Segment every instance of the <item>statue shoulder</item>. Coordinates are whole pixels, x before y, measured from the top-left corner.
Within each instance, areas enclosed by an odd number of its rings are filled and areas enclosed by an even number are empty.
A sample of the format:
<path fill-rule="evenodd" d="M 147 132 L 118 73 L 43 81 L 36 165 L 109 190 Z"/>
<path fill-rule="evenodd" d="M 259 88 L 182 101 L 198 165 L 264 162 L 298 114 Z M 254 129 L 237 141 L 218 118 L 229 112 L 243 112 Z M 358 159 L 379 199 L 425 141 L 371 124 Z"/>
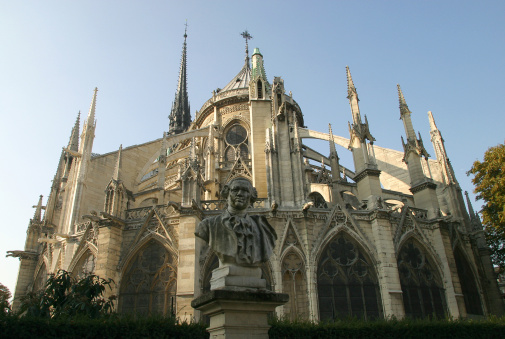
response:
<path fill-rule="evenodd" d="M 262 215 L 251 215 L 250 217 L 254 220 L 261 230 L 266 233 L 271 235 L 274 239 L 277 239 L 277 235 L 275 230 L 271 225 L 266 217 Z"/>
<path fill-rule="evenodd" d="M 197 226 L 195 231 L 195 235 L 200 238 L 206 241 L 207 243 L 209 240 L 209 229 L 214 223 L 215 225 L 216 219 L 221 216 L 214 216 L 212 217 L 206 218 L 201 221 Z"/>

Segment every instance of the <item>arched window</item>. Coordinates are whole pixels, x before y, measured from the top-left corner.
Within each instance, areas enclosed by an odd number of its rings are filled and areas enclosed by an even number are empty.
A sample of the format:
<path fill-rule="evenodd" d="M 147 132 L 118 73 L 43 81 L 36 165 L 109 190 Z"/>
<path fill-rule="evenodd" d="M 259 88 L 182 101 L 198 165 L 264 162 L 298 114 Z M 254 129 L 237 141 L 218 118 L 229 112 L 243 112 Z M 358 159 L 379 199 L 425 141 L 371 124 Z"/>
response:
<path fill-rule="evenodd" d="M 139 250 L 126 269 L 121 282 L 121 287 L 119 297 L 119 307 L 121 312 L 126 313 L 155 314 L 167 314 L 175 311 L 176 280 L 177 276 L 175 260 L 172 254 L 161 244 L 157 241 L 151 240 Z"/>
<path fill-rule="evenodd" d="M 35 292 L 36 292 L 45 288 L 46 283 L 47 279 L 47 271 L 46 266 L 44 263 L 40 268 L 34 281 L 33 290 Z"/>
<path fill-rule="evenodd" d="M 257 83 L 257 92 L 258 96 L 257 94 L 258 99 L 262 99 L 263 97 L 263 84 L 261 80 L 258 80 Z"/>
<path fill-rule="evenodd" d="M 459 278 L 464 299 L 466 310 L 468 314 L 483 315 L 483 311 L 480 296 L 475 280 L 475 278 L 468 262 L 462 252 L 460 248 L 456 248 L 454 255 L 455 260 Z"/>
<path fill-rule="evenodd" d="M 105 211 L 107 213 L 112 214 L 112 207 L 114 194 L 114 190 L 113 187 L 109 187 L 106 192 Z"/>
<path fill-rule="evenodd" d="M 91 274 L 94 274 L 95 268 L 95 256 L 90 252 L 92 251 L 87 250 L 82 256 L 79 260 L 72 273 L 72 275 L 78 279 L 81 279 Z"/>
<path fill-rule="evenodd" d="M 305 267 L 302 260 L 298 254 L 291 250 L 284 258 L 282 264 L 282 269 L 283 293 L 289 294 L 289 301 L 284 306 L 284 312 L 287 318 L 292 320 L 301 319 L 308 319 L 308 302 L 307 281 L 305 271 Z"/>
<path fill-rule="evenodd" d="M 375 319 L 382 316 L 382 306 L 377 275 L 371 261 L 357 243 L 348 236 L 341 232 L 330 241 L 323 251 L 317 269 L 318 296 L 320 320 L 342 318 L 353 316 L 364 319 Z"/>
<path fill-rule="evenodd" d="M 243 160 L 247 160 L 249 158 L 248 135 L 247 130 L 243 126 L 238 123 L 234 123 L 227 131 L 225 137 L 225 161 L 230 161 L 232 162 L 236 160 L 237 156 L 240 156 Z"/>
<path fill-rule="evenodd" d="M 422 247 L 417 245 L 413 239 L 409 239 L 402 247 L 398 256 L 398 266 L 406 316 L 414 318 L 422 318 L 434 316 L 441 318 L 445 316 L 445 294 L 440 276 L 432 261 Z"/>

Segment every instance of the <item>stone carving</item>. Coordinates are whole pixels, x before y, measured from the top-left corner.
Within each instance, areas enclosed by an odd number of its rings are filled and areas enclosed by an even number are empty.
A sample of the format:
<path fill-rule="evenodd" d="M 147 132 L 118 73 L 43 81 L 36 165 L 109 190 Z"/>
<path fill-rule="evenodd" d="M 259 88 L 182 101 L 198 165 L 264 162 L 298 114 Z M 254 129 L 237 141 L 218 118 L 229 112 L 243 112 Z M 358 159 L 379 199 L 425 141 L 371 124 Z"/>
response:
<path fill-rule="evenodd" d="M 277 238 L 276 232 L 264 216 L 247 214 L 246 210 L 253 203 L 257 196 L 256 191 L 249 181 L 243 178 L 235 178 L 222 189 L 221 196 L 227 199 L 227 206 L 225 211 L 220 215 L 203 220 L 198 226 L 195 235 L 208 243 L 210 248 L 217 254 L 220 264 L 219 268 L 214 270 L 211 282 L 211 290 L 230 287 L 241 289 L 255 288 L 264 289 L 266 282 L 261 277 L 261 263 L 266 262 L 272 254 Z"/>
<path fill-rule="evenodd" d="M 262 262 L 266 262 L 271 255 L 277 238 L 276 232 L 268 222 L 264 216 L 254 215 L 247 215 L 246 210 L 250 204 L 254 203 L 257 194 L 251 184 L 246 179 L 240 178 L 235 178 L 229 184 L 224 186 L 221 196 L 226 198 L 228 204 L 226 209 L 221 215 L 203 220 L 198 226 L 195 235 L 207 242 L 212 249 L 216 252 L 220 260 L 224 264 L 236 264 L 240 266 L 259 266 Z"/>

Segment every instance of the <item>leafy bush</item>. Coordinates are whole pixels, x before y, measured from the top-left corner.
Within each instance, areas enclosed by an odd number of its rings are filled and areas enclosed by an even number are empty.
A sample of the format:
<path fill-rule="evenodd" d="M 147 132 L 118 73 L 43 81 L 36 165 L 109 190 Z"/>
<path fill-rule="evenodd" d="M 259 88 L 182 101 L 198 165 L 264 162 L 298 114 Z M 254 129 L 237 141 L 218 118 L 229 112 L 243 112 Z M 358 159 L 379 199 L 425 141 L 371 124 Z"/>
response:
<path fill-rule="evenodd" d="M 106 280 L 95 275 L 89 275 L 79 280 L 71 276 L 70 273 L 64 270 L 59 270 L 57 274 L 50 275 L 43 290 L 29 293 L 21 299 L 20 313 L 26 313 L 27 316 L 34 317 L 51 318 L 81 316 L 86 316 L 92 318 L 96 318 L 111 313 L 114 305 L 115 296 L 111 296 L 106 299 L 103 296 L 107 286 L 108 287 L 115 282 L 111 279 Z"/>
<path fill-rule="evenodd" d="M 121 338 L 186 338 L 205 339 L 210 337 L 205 330 L 205 325 L 195 323 L 179 322 L 173 317 L 150 316 L 146 317 L 120 316 L 114 314 L 107 317 L 93 319 L 85 316 L 78 316 L 70 319 L 62 317 L 58 318 L 46 318 L 26 316 L 22 317 L 10 317 L 0 318 L 1 337 L 10 338 Z"/>
<path fill-rule="evenodd" d="M 7 287 L 1 283 L 0 284 L 0 316 L 5 316 L 11 313 L 11 306 L 9 300 L 12 296 L 11 293 Z"/>

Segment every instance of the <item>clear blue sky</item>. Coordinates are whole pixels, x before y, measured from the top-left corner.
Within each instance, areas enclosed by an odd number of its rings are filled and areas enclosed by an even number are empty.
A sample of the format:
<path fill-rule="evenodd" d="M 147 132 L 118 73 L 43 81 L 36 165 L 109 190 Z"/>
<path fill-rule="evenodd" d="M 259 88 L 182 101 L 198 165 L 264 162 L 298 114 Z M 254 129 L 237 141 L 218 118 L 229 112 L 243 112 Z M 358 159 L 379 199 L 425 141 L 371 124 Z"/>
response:
<path fill-rule="evenodd" d="M 96 115 L 97 123 L 94 153 L 104 153 L 159 138 L 168 128 L 168 116 L 176 88 L 183 38 L 185 20 L 188 20 L 188 64 L 189 94 L 193 115 L 211 95 L 213 89 L 225 86 L 238 72 L 244 63 L 244 42 L 239 33 L 246 29 L 253 35 L 250 48 L 259 47 L 263 55 L 268 78 L 282 75 L 287 91 L 292 91 L 305 116 L 305 124 L 311 129 L 326 131 L 328 123 L 332 123 L 334 134 L 348 137 L 347 123 L 351 118 L 346 92 L 345 66 L 349 64 L 360 99 L 361 113 L 367 115 L 377 145 L 402 150 L 400 138 L 404 133 L 399 113 L 396 83 L 400 84 L 412 114 L 415 129 L 421 132 L 429 153 L 434 154 L 429 138 L 427 111 L 431 110 L 444 137 L 449 155 L 463 190 L 471 191 L 473 187 L 465 173 L 488 147 L 504 142 L 505 110 L 505 1 L 499 1 L 206 1 L 0 1 L 0 144 L 2 157 L 0 206 L 2 218 L 0 244 L 0 281 L 14 292 L 19 260 L 5 257 L 6 250 L 22 250 L 28 223 L 39 195 L 43 194 L 45 204 L 62 147 L 66 145 L 79 110 L 87 114 L 94 87 L 99 87 Z M 338 148 L 348 165 L 352 166 L 344 148 Z"/>

